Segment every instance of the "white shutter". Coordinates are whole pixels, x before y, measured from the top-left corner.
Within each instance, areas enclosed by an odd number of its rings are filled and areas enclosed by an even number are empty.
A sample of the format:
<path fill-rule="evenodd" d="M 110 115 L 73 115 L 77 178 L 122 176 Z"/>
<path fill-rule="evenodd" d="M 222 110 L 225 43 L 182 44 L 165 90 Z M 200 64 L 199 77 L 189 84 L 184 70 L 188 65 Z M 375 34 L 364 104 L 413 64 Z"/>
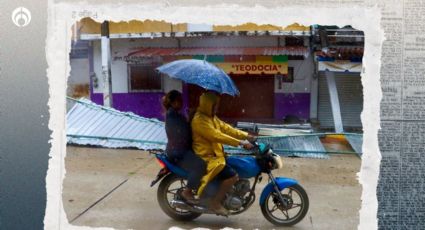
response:
<path fill-rule="evenodd" d="M 360 74 L 335 73 L 335 78 L 339 99 L 343 124 L 344 128 L 361 128 L 362 126 L 360 117 L 363 107 L 363 91 Z M 318 119 L 322 128 L 330 128 L 334 127 L 330 99 L 327 85 L 325 72 L 320 72 L 319 77 L 319 86 L 318 109 Z"/>

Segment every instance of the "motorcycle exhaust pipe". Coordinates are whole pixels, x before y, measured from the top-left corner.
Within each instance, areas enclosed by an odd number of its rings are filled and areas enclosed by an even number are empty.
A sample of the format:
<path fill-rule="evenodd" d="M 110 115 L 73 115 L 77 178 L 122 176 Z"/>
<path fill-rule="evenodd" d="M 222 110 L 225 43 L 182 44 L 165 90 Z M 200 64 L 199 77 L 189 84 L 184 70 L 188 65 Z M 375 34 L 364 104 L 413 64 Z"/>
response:
<path fill-rule="evenodd" d="M 191 206 L 182 201 L 176 200 L 172 200 L 170 203 L 170 204 L 172 207 L 182 209 L 192 211 L 189 209 L 193 208 Z"/>
<path fill-rule="evenodd" d="M 185 210 L 192 212 L 203 213 L 213 213 L 206 208 L 201 206 L 194 205 L 194 206 L 188 204 L 182 201 L 178 200 L 172 200 L 170 203 L 171 206 L 175 208 L 177 208 Z"/>

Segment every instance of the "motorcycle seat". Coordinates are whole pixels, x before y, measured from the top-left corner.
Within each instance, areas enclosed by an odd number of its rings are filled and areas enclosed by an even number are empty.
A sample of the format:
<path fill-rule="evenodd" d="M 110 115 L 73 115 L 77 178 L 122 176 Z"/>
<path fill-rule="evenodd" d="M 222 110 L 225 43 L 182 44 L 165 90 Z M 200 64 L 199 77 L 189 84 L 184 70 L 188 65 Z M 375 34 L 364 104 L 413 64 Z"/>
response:
<path fill-rule="evenodd" d="M 166 155 L 167 154 L 157 154 L 156 157 L 163 162 L 170 171 L 179 176 L 183 178 L 187 178 L 188 173 L 183 169 L 176 165 L 171 162 Z"/>

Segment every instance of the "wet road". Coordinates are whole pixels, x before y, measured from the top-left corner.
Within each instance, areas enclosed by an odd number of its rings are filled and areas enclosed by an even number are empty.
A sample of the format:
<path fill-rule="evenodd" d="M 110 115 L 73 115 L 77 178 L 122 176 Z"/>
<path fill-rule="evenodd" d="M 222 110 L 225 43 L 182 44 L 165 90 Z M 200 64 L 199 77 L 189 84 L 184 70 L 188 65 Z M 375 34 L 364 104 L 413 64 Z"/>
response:
<path fill-rule="evenodd" d="M 159 166 L 154 157 L 145 152 L 137 150 L 122 150 L 68 146 L 65 162 L 66 166 L 66 176 L 63 182 L 63 201 L 67 219 L 74 225 L 96 227 L 111 227 L 121 229 L 167 229 L 174 226 L 186 229 L 201 227 L 212 229 L 218 229 L 226 227 L 248 229 L 278 229 L 263 217 L 258 202 L 259 195 L 267 180 L 263 180 L 257 187 L 257 199 L 249 210 L 239 215 L 227 218 L 210 215 L 204 215 L 191 222 L 178 222 L 171 219 L 163 213 L 157 203 L 156 196 L 157 185 L 153 188 L 148 186 L 156 175 Z M 306 190 L 310 200 L 310 209 L 305 218 L 298 224 L 288 229 L 357 229 L 359 218 L 361 188 L 355 176 L 360 167 L 360 159 L 352 155 L 332 155 L 330 160 L 297 158 L 284 158 L 284 168 L 273 172 L 275 176 L 283 176 L 297 179 Z"/>

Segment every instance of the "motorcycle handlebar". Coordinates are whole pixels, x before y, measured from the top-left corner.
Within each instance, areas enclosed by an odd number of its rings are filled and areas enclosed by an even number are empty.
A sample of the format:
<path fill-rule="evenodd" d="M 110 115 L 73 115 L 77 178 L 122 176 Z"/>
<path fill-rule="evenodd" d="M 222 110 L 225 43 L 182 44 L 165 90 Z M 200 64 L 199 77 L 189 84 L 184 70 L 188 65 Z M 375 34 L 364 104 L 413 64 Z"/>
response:
<path fill-rule="evenodd" d="M 259 145 L 258 141 L 257 143 L 257 138 L 254 138 L 256 139 L 252 141 L 248 140 L 250 143 L 256 147 L 260 146 Z"/>

